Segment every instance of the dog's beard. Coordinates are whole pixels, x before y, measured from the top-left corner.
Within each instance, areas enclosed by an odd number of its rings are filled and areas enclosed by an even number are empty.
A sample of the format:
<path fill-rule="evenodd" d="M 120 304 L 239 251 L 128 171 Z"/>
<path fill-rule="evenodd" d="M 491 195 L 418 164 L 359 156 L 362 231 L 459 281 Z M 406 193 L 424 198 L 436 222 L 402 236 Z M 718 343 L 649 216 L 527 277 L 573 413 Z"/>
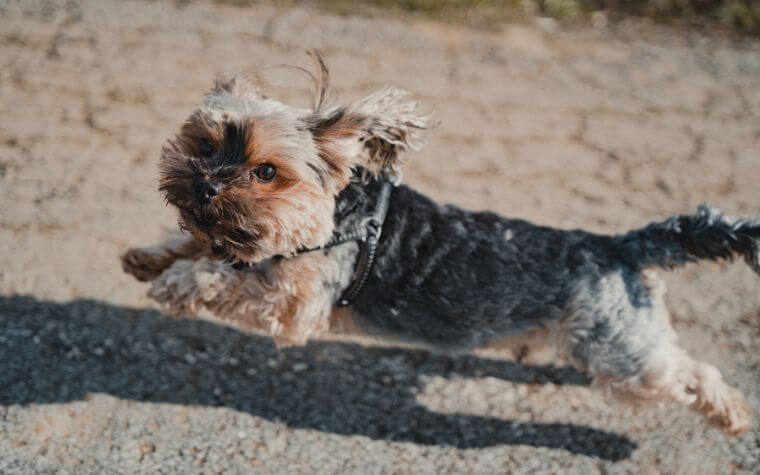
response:
<path fill-rule="evenodd" d="M 222 251 L 221 256 L 231 259 L 248 261 L 256 255 L 259 247 L 257 241 L 260 234 L 254 226 L 231 225 L 228 221 L 220 220 L 218 214 L 207 206 L 202 206 L 191 211 L 180 209 L 180 226 L 198 239 L 204 241 L 209 241 Z M 240 222 L 239 217 L 235 222 Z"/>
<path fill-rule="evenodd" d="M 242 197 L 232 189 L 238 180 L 232 169 L 228 170 L 214 170 L 213 175 L 224 183 L 229 190 L 208 203 L 202 204 L 196 200 L 193 185 L 199 178 L 211 175 L 212 171 L 207 169 L 202 160 L 175 153 L 167 156 L 161 166 L 161 183 L 159 188 L 168 204 L 175 206 L 179 210 L 180 216 L 179 223 L 181 228 L 189 232 L 198 240 L 212 243 L 223 250 L 226 257 L 238 260 L 250 261 L 256 254 L 259 247 L 257 242 L 262 232 L 256 224 L 255 213 Z"/>
<path fill-rule="evenodd" d="M 251 261 L 257 254 L 259 250 L 258 240 L 260 233 L 255 226 L 248 224 L 244 225 L 240 224 L 235 225 L 231 223 L 242 223 L 243 219 L 236 215 L 236 219 L 231 222 L 220 218 L 220 215 L 230 215 L 228 211 L 222 206 L 202 206 L 189 210 L 180 208 L 179 226 L 187 231 L 197 239 L 204 242 L 210 242 L 217 250 L 218 255 L 229 260 Z"/>

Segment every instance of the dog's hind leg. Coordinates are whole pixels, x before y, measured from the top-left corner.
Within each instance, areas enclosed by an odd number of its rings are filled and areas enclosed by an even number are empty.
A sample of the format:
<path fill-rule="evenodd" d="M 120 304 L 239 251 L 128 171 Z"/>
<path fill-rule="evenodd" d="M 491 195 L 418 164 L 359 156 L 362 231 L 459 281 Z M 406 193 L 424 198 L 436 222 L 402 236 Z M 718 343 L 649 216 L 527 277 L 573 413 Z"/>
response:
<path fill-rule="evenodd" d="M 694 359 L 678 344 L 663 297 L 665 289 L 664 284 L 653 272 L 646 271 L 641 275 L 633 275 L 645 286 L 648 297 L 645 302 L 632 303 L 622 279 L 610 278 L 594 290 L 604 289 L 601 295 L 597 291 L 597 302 L 596 309 L 605 313 L 576 315 L 570 319 L 568 348 L 571 360 L 593 376 L 595 384 L 608 388 L 618 399 L 635 404 L 662 401 L 678 402 L 701 414 L 727 434 L 737 436 L 751 429 L 751 407 L 740 392 L 726 383 L 717 369 L 711 365 Z M 589 300 L 576 308 L 587 311 L 595 307 Z"/>

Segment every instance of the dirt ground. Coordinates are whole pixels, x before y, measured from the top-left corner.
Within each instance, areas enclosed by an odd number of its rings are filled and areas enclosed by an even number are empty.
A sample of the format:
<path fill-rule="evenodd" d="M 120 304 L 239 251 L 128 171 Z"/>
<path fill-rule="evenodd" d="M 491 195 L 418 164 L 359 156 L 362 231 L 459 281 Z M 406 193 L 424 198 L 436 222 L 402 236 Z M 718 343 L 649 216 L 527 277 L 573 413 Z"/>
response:
<path fill-rule="evenodd" d="M 330 16 L 309 9 L 237 8 L 195 3 L 27 0 L 0 4 L 0 473 L 760 473 L 760 425 L 740 439 L 728 440 L 685 409 L 669 406 L 632 411 L 593 393 L 582 375 L 555 366 L 522 366 L 489 353 L 453 358 L 412 349 L 366 348 L 350 342 L 322 342 L 278 352 L 269 340 L 204 323 L 169 319 L 144 296 L 147 287 L 122 273 L 116 257 L 128 247 L 152 243 L 177 226 L 156 190 L 156 163 L 161 144 L 187 116 L 216 76 L 284 63 L 308 66 L 305 48 L 320 47 L 330 64 L 339 98 L 355 99 L 386 83 L 410 89 L 441 123 L 427 148 L 408 158 L 404 180 L 441 200 L 563 227 L 614 233 L 710 202 L 733 214 L 760 216 L 760 42 L 735 43 L 628 22 L 610 30 L 563 31 L 547 20 L 488 34 L 430 22 Z M 666 275 L 676 327 L 687 349 L 719 367 L 760 411 L 760 281 L 745 265 L 703 265 Z M 300 101 L 308 83 L 292 73 L 280 74 L 282 99 Z"/>

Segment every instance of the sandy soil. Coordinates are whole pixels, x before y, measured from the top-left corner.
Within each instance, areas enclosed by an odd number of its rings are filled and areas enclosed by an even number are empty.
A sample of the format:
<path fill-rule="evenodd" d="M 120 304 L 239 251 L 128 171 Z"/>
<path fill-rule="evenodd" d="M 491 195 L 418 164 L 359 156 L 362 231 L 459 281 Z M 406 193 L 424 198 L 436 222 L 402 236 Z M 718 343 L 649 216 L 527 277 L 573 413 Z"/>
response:
<path fill-rule="evenodd" d="M 340 473 L 760 473 L 760 425 L 741 439 L 729 440 L 684 409 L 668 406 L 633 412 L 593 393 L 579 374 L 552 367 L 529 367 L 479 356 L 450 358 L 410 349 L 366 348 L 350 343 L 321 342 L 277 353 L 269 340 L 204 323 L 168 319 L 144 295 L 146 288 L 121 272 L 116 256 L 128 247 L 152 243 L 176 226 L 156 190 L 156 162 L 161 143 L 175 130 L 217 75 L 283 63 L 307 65 L 306 47 L 320 46 L 329 61 L 340 97 L 352 100 L 386 83 L 408 88 L 442 121 L 429 146 L 409 159 L 405 180 L 438 199 L 554 225 L 615 233 L 710 201 L 734 214 L 760 216 L 760 42 L 736 43 L 672 33 L 641 24 L 626 24 L 615 30 L 558 31 L 550 24 L 511 26 L 494 35 L 430 23 L 336 17 L 304 9 L 222 8 L 198 2 L 179 8 L 168 2 L 69 1 L 0 1 L 0 473 Z M 760 411 L 760 281 L 744 265 L 697 265 L 666 276 L 676 326 L 687 349 L 716 364 Z M 291 74 L 283 74 L 282 98 L 299 102 L 307 84 Z"/>

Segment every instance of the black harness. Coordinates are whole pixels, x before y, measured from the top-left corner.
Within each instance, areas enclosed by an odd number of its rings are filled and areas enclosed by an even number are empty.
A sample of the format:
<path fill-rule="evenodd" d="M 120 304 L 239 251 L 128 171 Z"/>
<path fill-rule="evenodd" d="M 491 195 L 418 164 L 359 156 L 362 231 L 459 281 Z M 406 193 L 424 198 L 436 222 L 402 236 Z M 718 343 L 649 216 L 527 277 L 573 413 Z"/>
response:
<path fill-rule="evenodd" d="M 356 226 L 351 228 L 344 232 L 336 231 L 331 239 L 325 244 L 319 247 L 299 250 L 299 254 L 330 248 L 344 243 L 356 241 L 359 246 L 359 253 L 352 280 L 335 304 L 340 307 L 348 306 L 355 300 L 366 281 L 372 268 L 376 255 L 378 243 L 382 233 L 382 229 L 387 213 L 393 184 L 387 181 L 383 181 L 377 199 L 375 209 Z"/>
<path fill-rule="evenodd" d="M 382 182 L 374 210 L 362 219 L 360 224 L 342 232 L 336 231 L 328 242 L 321 246 L 312 248 L 299 249 L 295 255 L 326 249 L 349 242 L 357 242 L 359 246 L 359 252 L 351 283 L 343 292 L 335 304 L 341 308 L 350 305 L 356 298 L 366 282 L 375 260 L 378 243 L 382 233 L 382 229 L 388 210 L 391 193 L 394 185 L 387 180 Z M 239 262 L 232 265 L 237 269 L 247 267 L 251 265 Z"/>

